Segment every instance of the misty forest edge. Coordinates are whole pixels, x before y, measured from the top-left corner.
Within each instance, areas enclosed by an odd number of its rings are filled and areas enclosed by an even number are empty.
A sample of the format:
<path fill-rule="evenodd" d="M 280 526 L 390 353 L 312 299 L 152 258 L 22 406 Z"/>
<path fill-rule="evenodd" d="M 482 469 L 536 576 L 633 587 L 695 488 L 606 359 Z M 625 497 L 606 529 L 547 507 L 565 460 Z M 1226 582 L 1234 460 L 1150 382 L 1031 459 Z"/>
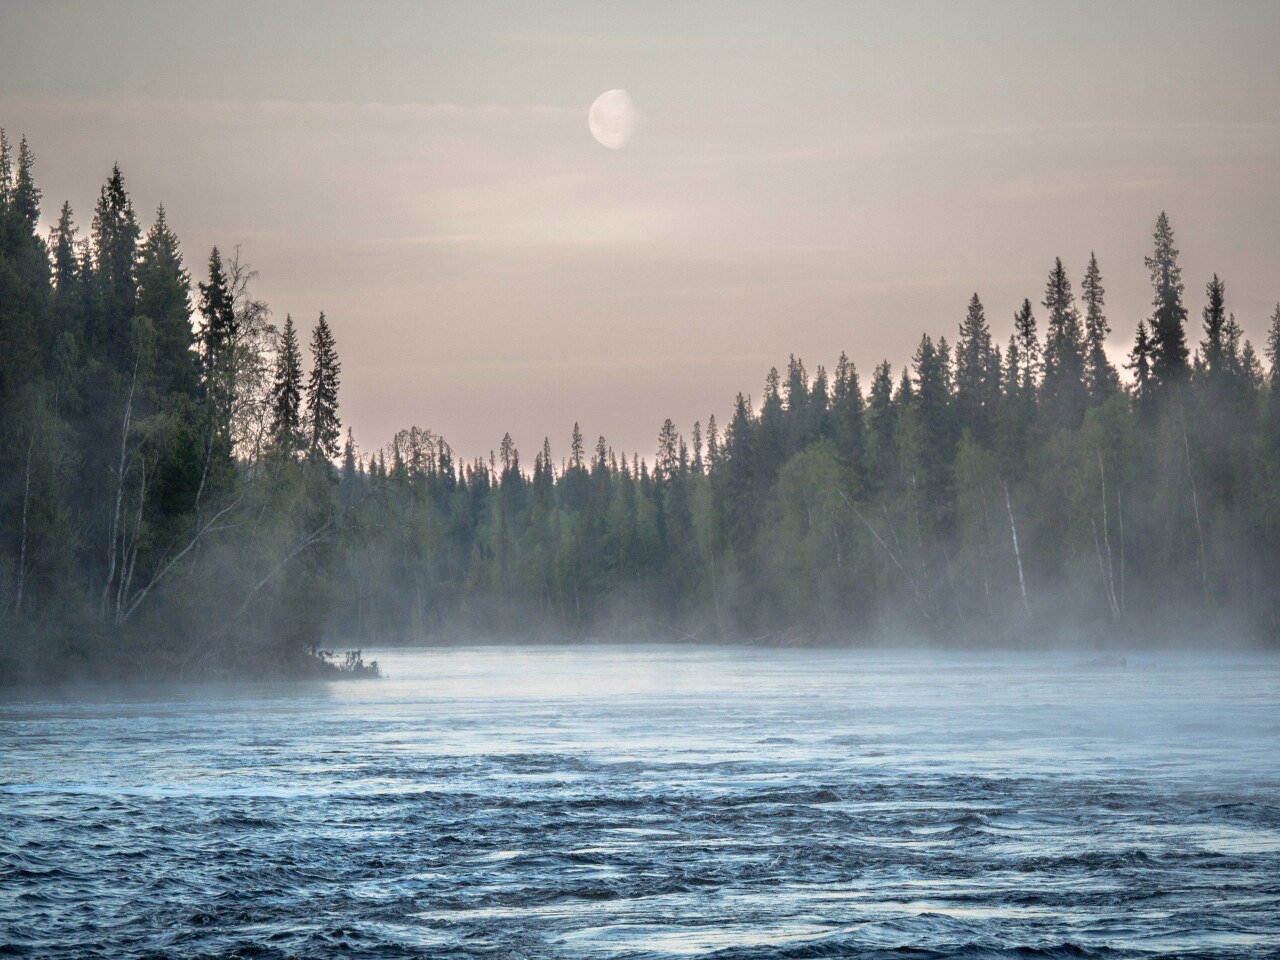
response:
<path fill-rule="evenodd" d="M 1091 255 L 1077 302 L 1061 259 L 1054 263 L 1043 295 L 1044 337 L 1028 298 L 1005 350 L 993 343 L 979 295 L 972 296 L 954 344 L 925 335 L 898 376 L 886 360 L 872 371 L 866 393 L 849 359 L 809 375 L 800 359 L 769 373 L 760 404 L 739 394 L 729 424 L 695 423 L 687 440 L 666 420 L 653 464 L 574 434 L 559 460 L 545 439 L 529 471 L 508 434 L 490 458 L 458 463 L 443 437 L 414 426 L 371 455 L 360 455 L 339 417 L 340 359 L 323 313 L 311 332 L 309 371 L 291 317 L 277 329 L 241 256 L 210 253 L 205 279 L 194 286 L 162 206 L 144 234 L 116 167 L 100 192 L 87 238 L 79 240 L 69 204 L 45 240 L 32 150 L 3 141 L 0 187 L 0 681 L 98 675 L 145 677 L 310 674 L 368 670 L 357 655 L 335 663 L 320 647 L 475 638 L 613 638 L 759 642 L 870 642 L 902 636 L 942 643 L 1024 645 L 1074 640 L 1103 645 L 1155 642 L 1171 635 L 1204 643 L 1280 644 L 1280 304 L 1268 323 L 1265 368 L 1227 308 L 1223 281 L 1208 280 L 1194 346 L 1172 227 L 1161 213 L 1150 258 L 1153 312 L 1138 324 L 1123 378 L 1103 351 L 1109 331 L 1100 266 Z"/>

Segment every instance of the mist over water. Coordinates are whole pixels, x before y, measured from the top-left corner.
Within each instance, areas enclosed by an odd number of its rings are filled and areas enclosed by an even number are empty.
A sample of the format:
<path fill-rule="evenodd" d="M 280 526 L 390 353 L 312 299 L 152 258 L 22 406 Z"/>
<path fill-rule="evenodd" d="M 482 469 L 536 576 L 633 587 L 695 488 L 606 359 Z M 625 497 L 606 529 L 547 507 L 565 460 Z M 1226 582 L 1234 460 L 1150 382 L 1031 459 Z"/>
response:
<path fill-rule="evenodd" d="M 0 879 L 0 954 L 37 957 L 429 957 L 1236 956 L 1280 951 L 1280 658 L 1135 656 L 1125 664 L 1089 662 L 1089 654 L 957 654 L 628 646 L 375 651 L 387 678 L 369 682 L 108 689 L 70 694 L 6 693 L 0 703 Z"/>

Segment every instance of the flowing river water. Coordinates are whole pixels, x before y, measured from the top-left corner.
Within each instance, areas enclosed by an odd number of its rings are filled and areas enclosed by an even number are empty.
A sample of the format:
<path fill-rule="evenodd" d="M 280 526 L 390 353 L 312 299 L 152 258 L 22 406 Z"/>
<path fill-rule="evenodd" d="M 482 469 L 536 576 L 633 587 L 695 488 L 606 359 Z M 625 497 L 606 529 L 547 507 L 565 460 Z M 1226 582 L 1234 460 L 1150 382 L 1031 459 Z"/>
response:
<path fill-rule="evenodd" d="M 378 651 L 383 680 L 0 693 L 0 955 L 44 958 L 753 957 L 1228 957 L 1280 955 L 1280 659 L 1135 655 L 1125 664 L 1089 661 L 1089 654 L 940 654 L 663 646 L 589 646 Z"/>

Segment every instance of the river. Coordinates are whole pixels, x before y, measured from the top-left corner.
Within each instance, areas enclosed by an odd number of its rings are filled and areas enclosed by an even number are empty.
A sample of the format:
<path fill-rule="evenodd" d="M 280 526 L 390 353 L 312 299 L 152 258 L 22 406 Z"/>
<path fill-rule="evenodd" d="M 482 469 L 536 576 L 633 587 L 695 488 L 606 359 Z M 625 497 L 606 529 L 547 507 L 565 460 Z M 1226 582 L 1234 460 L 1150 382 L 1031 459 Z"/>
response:
<path fill-rule="evenodd" d="M 380 680 L 0 693 L 0 955 L 47 958 L 336 957 L 814 957 L 1249 956 L 1280 952 L 1280 659 L 1135 654 L 1124 663 L 1091 661 L 1090 654 L 955 654 L 663 646 L 551 646 L 373 651 L 386 675 Z"/>

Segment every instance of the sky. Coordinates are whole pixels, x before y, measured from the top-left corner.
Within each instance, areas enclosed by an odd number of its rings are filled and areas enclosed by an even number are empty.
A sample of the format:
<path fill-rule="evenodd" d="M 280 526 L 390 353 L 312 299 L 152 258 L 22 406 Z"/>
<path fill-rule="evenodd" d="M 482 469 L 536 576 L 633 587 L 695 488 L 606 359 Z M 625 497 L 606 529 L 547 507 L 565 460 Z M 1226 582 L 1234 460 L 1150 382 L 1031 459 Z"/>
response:
<path fill-rule="evenodd" d="M 117 161 L 144 223 L 162 201 L 197 280 L 213 244 L 239 252 L 259 273 L 254 288 L 281 324 L 287 312 L 306 328 L 325 310 L 344 362 L 340 413 L 367 452 L 414 423 L 442 434 L 463 457 L 486 455 L 508 430 L 529 462 L 546 435 L 561 459 L 576 421 L 586 436 L 650 458 L 665 417 L 687 435 L 695 420 L 725 419 L 737 391 L 759 398 L 767 370 L 797 354 L 811 372 L 847 351 L 866 383 L 875 362 L 907 363 L 923 332 L 952 338 L 976 290 L 1002 343 L 1024 296 L 1039 304 L 1054 257 L 1061 256 L 1077 287 L 1092 249 L 1101 263 L 1116 358 L 1121 358 L 1151 297 L 1143 260 L 1159 210 L 1169 211 L 1181 251 L 1194 339 L 1209 276 L 1226 279 L 1229 309 L 1258 343 L 1280 288 L 1280 2 L 792 2 L 370 3 L 0 2 L 0 126 L 32 142 L 47 221 L 67 199 L 86 229 L 99 186 Z M 602 91 L 627 89 L 641 115 L 630 143 L 610 151 L 590 137 L 586 111 Z"/>

